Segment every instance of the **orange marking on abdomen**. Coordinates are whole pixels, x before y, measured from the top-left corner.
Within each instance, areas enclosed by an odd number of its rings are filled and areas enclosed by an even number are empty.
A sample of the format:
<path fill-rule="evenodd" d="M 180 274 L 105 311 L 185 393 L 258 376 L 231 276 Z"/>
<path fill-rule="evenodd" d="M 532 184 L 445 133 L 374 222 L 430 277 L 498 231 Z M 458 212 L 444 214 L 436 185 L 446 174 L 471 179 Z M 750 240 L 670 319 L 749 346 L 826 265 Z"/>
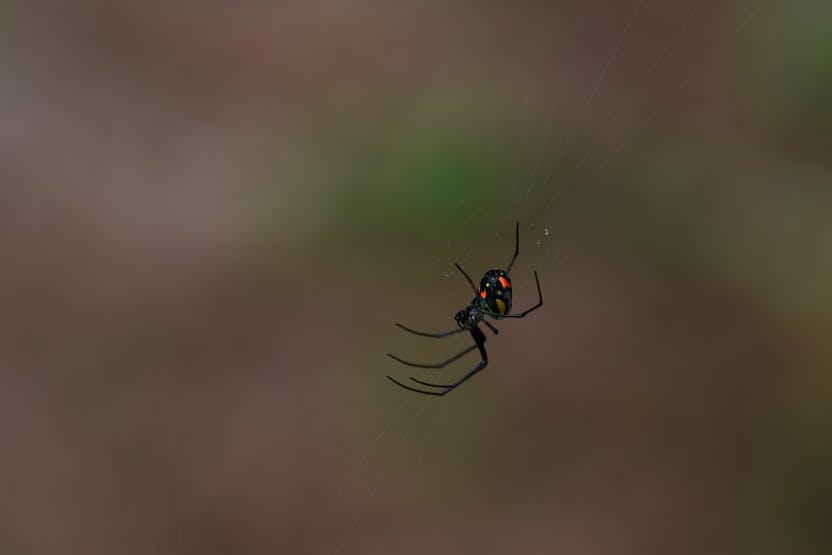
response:
<path fill-rule="evenodd" d="M 485 299 L 487 295 L 486 291 L 484 290 L 480 292 L 480 297 L 483 299 Z"/>
<path fill-rule="evenodd" d="M 498 279 L 502 286 L 506 289 L 511 288 L 511 285 L 505 277 L 501 276 Z"/>

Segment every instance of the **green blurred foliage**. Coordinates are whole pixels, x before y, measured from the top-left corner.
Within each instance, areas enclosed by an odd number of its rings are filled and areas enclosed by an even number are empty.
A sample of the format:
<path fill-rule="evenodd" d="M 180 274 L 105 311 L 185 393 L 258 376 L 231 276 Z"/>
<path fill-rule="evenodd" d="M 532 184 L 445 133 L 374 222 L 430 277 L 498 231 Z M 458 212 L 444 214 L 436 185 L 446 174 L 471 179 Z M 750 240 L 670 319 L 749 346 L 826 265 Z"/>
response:
<path fill-rule="evenodd" d="M 828 149 L 821 146 L 832 144 L 832 110 L 829 100 L 832 95 L 832 31 L 832 4 L 824 0 L 805 0 L 790 2 L 766 0 L 765 2 L 746 5 L 746 9 L 753 9 L 751 21 L 734 32 L 740 47 L 733 51 L 736 56 L 735 70 L 744 82 L 743 94 L 747 117 L 767 133 L 770 139 L 798 157 L 812 154 L 822 159 L 827 157 Z"/>

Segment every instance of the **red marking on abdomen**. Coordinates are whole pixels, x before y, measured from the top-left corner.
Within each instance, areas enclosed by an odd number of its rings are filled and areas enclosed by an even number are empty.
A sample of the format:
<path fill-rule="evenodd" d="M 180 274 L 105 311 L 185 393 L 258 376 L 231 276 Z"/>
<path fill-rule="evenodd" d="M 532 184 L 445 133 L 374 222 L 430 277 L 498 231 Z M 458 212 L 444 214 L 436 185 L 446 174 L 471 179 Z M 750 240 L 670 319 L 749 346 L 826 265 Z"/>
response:
<path fill-rule="evenodd" d="M 498 279 L 501 284 L 503 288 L 507 289 L 511 288 L 511 285 L 505 277 L 501 276 Z"/>

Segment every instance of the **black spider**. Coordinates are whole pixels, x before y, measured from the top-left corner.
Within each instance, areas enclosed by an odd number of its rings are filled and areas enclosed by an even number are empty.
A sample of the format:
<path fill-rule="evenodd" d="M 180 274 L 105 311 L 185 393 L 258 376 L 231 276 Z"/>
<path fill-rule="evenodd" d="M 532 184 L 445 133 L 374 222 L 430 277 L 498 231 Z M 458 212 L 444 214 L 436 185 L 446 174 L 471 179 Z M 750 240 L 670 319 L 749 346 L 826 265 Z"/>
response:
<path fill-rule="evenodd" d="M 543 303 L 537 271 L 534 272 L 539 298 L 538 304 L 518 314 L 510 314 L 512 292 L 509 274 L 519 252 L 519 221 L 516 226 L 516 245 L 515 252 L 506 270 L 498 269 L 487 271 L 481 279 L 479 288 L 475 287 L 471 279 L 457 263 L 453 263 L 470 284 L 476 295 L 472 302 L 454 316 L 459 328 L 445 333 L 427 333 L 414 330 L 398 323 L 397 326 L 411 333 L 425 337 L 442 338 L 468 330 L 473 338 L 475 344 L 444 361 L 436 364 L 421 364 L 409 362 L 389 353 L 388 356 L 403 364 L 419 368 L 440 369 L 453 362 L 475 349 L 479 350 L 482 358 L 481 362 L 466 374 L 451 384 L 434 384 L 410 377 L 412 381 L 425 386 L 439 389 L 439 391 L 427 391 L 406 385 L 387 375 L 392 382 L 407 390 L 429 395 L 444 396 L 487 366 L 488 359 L 484 344 L 487 338 L 478 325 L 481 321 L 496 335 L 498 331 L 484 316 L 489 316 L 495 319 L 508 318 L 521 318 L 540 307 Z"/>

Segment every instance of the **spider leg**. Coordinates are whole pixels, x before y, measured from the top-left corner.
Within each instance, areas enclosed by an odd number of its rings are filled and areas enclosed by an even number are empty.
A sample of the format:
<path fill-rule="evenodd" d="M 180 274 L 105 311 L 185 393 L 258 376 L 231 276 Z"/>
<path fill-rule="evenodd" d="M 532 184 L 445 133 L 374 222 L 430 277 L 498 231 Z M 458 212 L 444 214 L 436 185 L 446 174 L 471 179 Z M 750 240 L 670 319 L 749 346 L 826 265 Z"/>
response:
<path fill-rule="evenodd" d="M 535 270 L 534 274 L 538 290 L 539 300 L 537 304 L 521 313 L 513 314 L 500 314 L 485 310 L 482 310 L 483 313 L 493 317 L 502 318 L 521 318 L 540 307 L 543 303 L 542 294 L 540 287 L 538 275 Z"/>
<path fill-rule="evenodd" d="M 475 348 L 479 349 L 482 359 L 480 363 L 470 371 L 452 384 L 444 385 L 424 382 L 411 377 L 409 379 L 417 383 L 430 387 L 445 389 L 442 391 L 427 391 L 415 388 L 404 384 L 396 380 L 389 376 L 387 376 L 392 382 L 407 390 L 428 395 L 442 396 L 448 393 L 466 381 L 486 367 L 488 363 L 488 357 L 484 345 L 486 338 L 482 331 L 477 326 L 469 329 L 475 344 L 465 352 L 473 350 Z"/>
<path fill-rule="evenodd" d="M 452 384 L 436 384 L 427 382 L 411 377 L 409 379 L 415 382 L 426 386 L 438 388 L 445 388 L 449 391 L 457 387 L 487 366 L 487 360 L 483 360 L 473 369 Z"/>
<path fill-rule="evenodd" d="M 497 328 L 495 327 L 489 322 L 485 320 L 481 320 L 482 322 L 483 323 L 490 328 L 495 335 L 497 335 L 499 332 Z"/>
<path fill-rule="evenodd" d="M 472 288 L 473 292 L 474 290 L 475 295 L 478 294 L 478 291 L 470 277 L 467 274 L 458 263 L 454 262 L 455 267 L 457 268 L 466 279 Z"/>
<path fill-rule="evenodd" d="M 410 379 L 426 386 L 444 389 L 441 391 L 428 391 L 409 386 L 394 379 L 388 375 L 387 378 L 397 385 L 407 390 L 427 395 L 442 396 L 450 392 L 487 366 L 487 361 L 482 361 L 480 364 L 464 376 L 452 384 L 448 385 L 431 384 L 431 383 L 421 381 L 411 377 Z"/>
<path fill-rule="evenodd" d="M 430 391 L 426 391 L 409 386 L 402 383 L 396 380 L 388 375 L 387 377 L 390 381 L 404 389 L 415 392 L 424 394 L 429 395 L 441 396 L 447 393 L 450 389 L 444 391 L 438 392 Z"/>
<path fill-rule="evenodd" d="M 468 348 L 442 362 L 435 364 L 422 364 L 409 362 L 387 352 L 388 356 L 401 363 L 409 366 L 421 368 L 428 368 L 437 369 L 442 368 L 453 362 L 477 348 L 477 345 L 473 345 Z"/>
<path fill-rule="evenodd" d="M 407 327 L 401 324 L 397 323 L 395 325 L 404 330 L 414 334 L 427 337 L 438 338 L 446 337 L 452 335 L 465 331 L 465 328 L 458 328 L 447 332 L 437 333 L 430 333 L 418 331 Z"/>
<path fill-rule="evenodd" d="M 516 222 L 515 243 L 515 251 L 513 256 L 506 270 L 506 274 L 510 274 L 511 269 L 519 253 L 519 222 Z"/>

